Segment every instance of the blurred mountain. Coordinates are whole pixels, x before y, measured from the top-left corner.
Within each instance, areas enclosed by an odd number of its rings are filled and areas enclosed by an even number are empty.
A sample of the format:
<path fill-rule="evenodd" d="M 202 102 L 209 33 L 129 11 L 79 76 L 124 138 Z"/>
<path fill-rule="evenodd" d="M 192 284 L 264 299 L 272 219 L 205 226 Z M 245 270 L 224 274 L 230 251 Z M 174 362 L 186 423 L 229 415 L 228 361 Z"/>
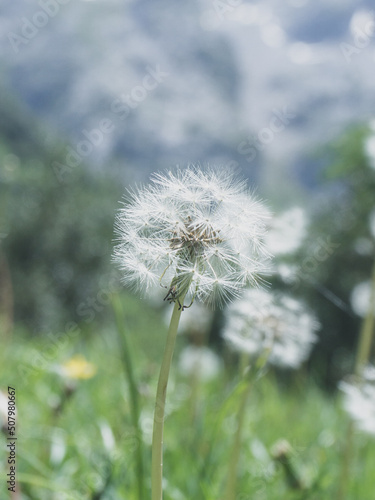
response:
<path fill-rule="evenodd" d="M 49 0 L 4 2 L 0 8 L 0 23 L 3 39 L 0 50 L 0 62 L 5 85 L 34 111 L 47 125 L 76 149 L 90 131 L 97 130 L 103 120 L 110 120 L 111 128 L 85 158 L 86 162 L 103 170 L 114 164 L 129 177 L 139 179 L 155 169 L 196 161 L 230 163 L 237 165 L 252 178 L 280 190 L 280 181 L 315 183 L 308 156 L 317 144 L 339 135 L 348 124 L 370 118 L 375 102 L 373 87 L 374 44 L 372 35 L 364 39 L 358 34 L 372 24 L 371 1 L 352 1 L 266 0 L 260 3 L 229 0 L 198 0 L 178 4 L 170 0 L 97 0 L 89 1 Z M 355 50 L 348 56 L 348 50 L 343 44 L 351 45 Z"/>

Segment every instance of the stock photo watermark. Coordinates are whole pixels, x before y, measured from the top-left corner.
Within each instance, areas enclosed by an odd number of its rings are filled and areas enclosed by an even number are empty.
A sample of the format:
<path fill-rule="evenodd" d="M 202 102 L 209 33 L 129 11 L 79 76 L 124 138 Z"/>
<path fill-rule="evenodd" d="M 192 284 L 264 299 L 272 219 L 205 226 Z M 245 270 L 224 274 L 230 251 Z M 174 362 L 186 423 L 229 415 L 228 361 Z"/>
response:
<path fill-rule="evenodd" d="M 369 14 L 370 19 L 366 23 L 363 27 L 357 26 L 359 25 L 354 25 L 351 30 L 352 38 L 352 43 L 346 43 L 344 42 L 340 44 L 340 48 L 341 52 L 345 59 L 347 63 L 351 62 L 353 56 L 361 53 L 364 49 L 368 47 L 372 40 L 375 34 L 375 12 L 371 11 Z"/>
<path fill-rule="evenodd" d="M 224 22 L 228 15 L 232 13 L 236 8 L 243 3 L 243 0 L 212 0 L 211 4 L 211 8 L 206 10 L 201 14 L 200 21 L 201 27 L 206 30 L 212 30 L 216 29 Z"/>
<path fill-rule="evenodd" d="M 106 139 L 115 130 L 116 126 L 114 122 L 111 118 L 106 117 L 101 120 L 96 127 L 89 130 L 85 129 L 81 130 L 81 135 L 82 139 L 73 146 L 67 146 L 64 162 L 53 161 L 51 165 L 59 182 L 64 182 L 66 175 L 81 165 L 85 159 L 91 155 L 95 149 L 101 145 Z M 126 95 L 125 93 L 111 102 L 110 109 L 117 119 L 124 120 L 130 115 L 131 111 L 137 108 L 142 102 L 146 100 L 150 93 L 158 87 L 170 74 L 161 69 L 159 65 L 154 66 L 156 67 L 146 66 L 146 73 L 143 77 L 140 84 L 135 86 Z"/>
<path fill-rule="evenodd" d="M 151 91 L 155 90 L 158 85 L 168 78 L 169 74 L 161 69 L 159 65 L 156 65 L 155 69 L 149 66 L 146 67 L 147 73 L 143 78 L 141 84 L 134 86 L 128 94 L 123 94 L 118 98 L 114 99 L 111 104 L 111 111 L 118 116 L 120 120 L 126 119 L 130 114 L 132 109 L 136 109 L 139 105 L 142 102 L 146 99 Z"/>
<path fill-rule="evenodd" d="M 21 24 L 19 33 L 12 32 L 8 32 L 7 36 L 13 50 L 17 55 L 20 51 L 21 47 L 28 45 L 32 39 L 34 39 L 42 28 L 43 28 L 49 23 L 50 19 L 55 17 L 60 11 L 60 6 L 70 3 L 71 0 L 39 0 L 38 5 L 42 8 L 34 13 L 31 18 L 25 17 L 20 18 L 20 22 Z"/>
<path fill-rule="evenodd" d="M 308 256 L 302 261 L 300 266 L 296 272 L 293 276 L 293 289 L 297 289 L 307 276 L 314 272 L 320 265 L 333 255 L 338 248 L 340 248 L 340 244 L 333 241 L 331 236 L 323 237 L 319 237 L 316 242 L 316 244 L 312 250 L 312 253 Z"/>
<path fill-rule="evenodd" d="M 237 148 L 238 153 L 246 157 L 246 161 L 251 162 L 256 158 L 259 152 L 264 150 L 268 145 L 272 143 L 277 136 L 287 127 L 296 116 L 296 114 L 292 107 L 288 104 L 279 109 L 276 108 L 272 110 L 272 115 L 267 126 L 260 129 L 256 136 L 251 136 L 246 140 L 242 141 Z"/>

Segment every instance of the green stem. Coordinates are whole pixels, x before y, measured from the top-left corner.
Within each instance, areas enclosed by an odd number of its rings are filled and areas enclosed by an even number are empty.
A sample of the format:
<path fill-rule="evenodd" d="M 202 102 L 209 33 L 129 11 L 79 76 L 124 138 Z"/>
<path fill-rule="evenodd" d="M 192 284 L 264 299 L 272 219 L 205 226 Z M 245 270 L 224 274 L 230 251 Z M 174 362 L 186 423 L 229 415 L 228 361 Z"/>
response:
<path fill-rule="evenodd" d="M 224 419 L 228 413 L 233 408 L 232 403 L 237 397 L 242 396 L 247 389 L 248 385 L 248 381 L 240 380 L 231 391 L 224 401 L 221 407 L 217 412 L 217 416 L 213 425 L 210 437 L 207 441 L 210 445 L 206 454 L 202 458 L 203 464 L 199 476 L 199 482 L 205 481 L 209 481 L 212 474 L 212 470 L 214 466 L 212 462 L 212 458 L 214 447 L 218 437 L 218 434 Z"/>
<path fill-rule="evenodd" d="M 250 392 L 251 387 L 251 383 L 248 381 L 246 389 L 242 397 L 238 415 L 237 418 L 237 427 L 233 446 L 231 456 L 229 462 L 229 466 L 227 482 L 226 489 L 225 500 L 235 500 L 236 496 L 238 472 L 238 466 L 240 455 L 243 429 L 244 425 L 246 412 L 246 408 Z"/>
<path fill-rule="evenodd" d="M 154 417 L 154 421 L 152 445 L 152 471 L 151 475 L 152 495 L 152 500 L 162 500 L 163 496 L 162 482 L 163 472 L 163 435 L 166 395 L 168 380 L 178 327 L 179 322 L 182 309 L 177 301 L 174 307 L 168 332 L 166 344 L 158 381 Z M 183 299 L 180 298 L 180 301 L 183 305 Z"/>
<path fill-rule="evenodd" d="M 375 313 L 375 261 L 374 263 L 372 274 L 371 285 L 370 300 L 369 309 L 365 319 L 362 326 L 357 354 L 355 370 L 356 375 L 361 376 L 363 369 L 368 362 L 370 357 L 371 345 L 374 331 Z"/>
<path fill-rule="evenodd" d="M 122 304 L 118 295 L 114 295 L 112 299 L 112 304 L 115 315 L 116 326 L 119 333 L 118 337 L 120 344 L 120 349 L 121 357 L 128 383 L 129 394 L 131 403 L 130 408 L 133 427 L 135 432 L 138 445 L 136 449 L 136 466 L 137 470 L 136 474 L 138 485 L 138 494 L 139 500 L 144 500 L 144 475 L 143 452 L 143 446 L 142 433 L 139 421 L 140 414 L 139 399 L 139 393 L 135 379 L 131 353 L 129 347 L 127 340 L 127 332 L 124 323 Z"/>

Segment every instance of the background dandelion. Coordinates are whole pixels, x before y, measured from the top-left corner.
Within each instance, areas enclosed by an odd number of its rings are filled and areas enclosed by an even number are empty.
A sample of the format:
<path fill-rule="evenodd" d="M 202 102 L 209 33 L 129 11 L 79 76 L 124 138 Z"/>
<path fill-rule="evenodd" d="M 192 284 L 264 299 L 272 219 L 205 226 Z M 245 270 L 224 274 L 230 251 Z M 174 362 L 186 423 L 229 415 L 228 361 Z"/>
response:
<path fill-rule="evenodd" d="M 348 382 L 344 381 L 340 383 L 340 388 L 344 396 L 343 401 L 343 405 L 346 411 L 353 420 L 359 429 L 367 433 L 375 436 L 375 367 L 369 364 L 363 371 L 362 378 L 355 382 Z"/>
<path fill-rule="evenodd" d="M 237 351 L 246 353 L 252 357 L 265 355 L 269 363 L 281 367 L 298 368 L 308 357 L 312 347 L 317 341 L 316 331 L 320 325 L 313 315 L 307 311 L 303 305 L 294 298 L 260 289 L 256 290 L 247 290 L 242 299 L 235 302 L 228 308 L 226 322 L 223 335 L 228 344 Z"/>

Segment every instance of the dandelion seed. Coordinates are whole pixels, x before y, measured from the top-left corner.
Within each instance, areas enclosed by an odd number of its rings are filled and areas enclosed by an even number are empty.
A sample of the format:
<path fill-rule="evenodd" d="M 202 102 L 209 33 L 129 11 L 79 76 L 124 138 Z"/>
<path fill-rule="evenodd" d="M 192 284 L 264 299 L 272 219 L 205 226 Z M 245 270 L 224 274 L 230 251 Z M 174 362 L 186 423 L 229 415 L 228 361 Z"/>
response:
<path fill-rule="evenodd" d="M 114 253 L 114 259 L 122 271 L 124 284 L 146 293 L 159 284 L 166 289 L 166 300 L 173 302 L 185 300 L 185 308 L 197 298 L 207 304 L 220 306 L 237 297 L 240 290 L 248 284 L 256 285 L 267 270 L 266 263 L 269 257 L 263 243 L 268 215 L 262 204 L 250 193 L 244 181 L 235 180 L 231 172 L 208 170 L 204 172 L 194 167 L 172 172 L 154 174 L 149 185 L 129 192 L 129 201 L 118 213 L 116 220 L 116 232 L 119 240 Z"/>
<path fill-rule="evenodd" d="M 248 289 L 241 300 L 233 303 L 228 309 L 226 326 L 224 332 L 224 339 L 235 349 L 255 357 L 268 353 L 268 362 L 277 366 L 294 368 L 298 368 L 303 361 L 307 359 L 313 345 L 317 340 L 315 333 L 319 325 L 315 318 L 305 310 L 301 303 L 292 298 L 280 295 L 276 295 L 261 289 Z"/>
<path fill-rule="evenodd" d="M 370 434 L 375 435 L 375 366 L 369 365 L 363 370 L 363 380 L 357 383 L 340 382 L 339 386 L 344 394 L 344 398 L 343 405 L 346 411 L 356 424 L 359 429 Z"/>

